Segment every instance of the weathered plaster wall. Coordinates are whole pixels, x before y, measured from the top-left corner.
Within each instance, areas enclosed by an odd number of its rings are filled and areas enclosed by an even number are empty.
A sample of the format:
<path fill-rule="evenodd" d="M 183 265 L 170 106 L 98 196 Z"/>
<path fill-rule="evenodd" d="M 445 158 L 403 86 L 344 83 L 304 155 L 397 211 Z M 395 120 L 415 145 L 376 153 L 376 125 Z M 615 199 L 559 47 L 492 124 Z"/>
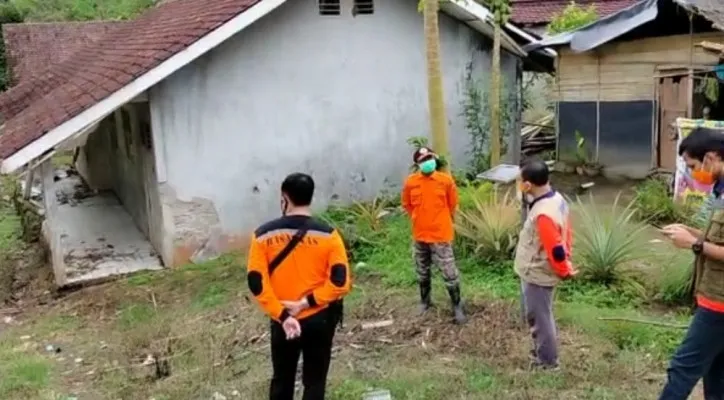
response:
<path fill-rule="evenodd" d="M 77 163 L 77 169 L 91 188 L 98 191 L 110 190 L 114 192 L 130 215 L 139 230 L 148 238 L 159 252 L 163 247 L 163 235 L 161 211 L 155 167 L 156 169 L 153 147 L 150 141 L 151 117 L 148 103 L 130 103 L 103 120 L 96 131 L 90 134 L 85 145 L 81 148 Z"/>
<path fill-rule="evenodd" d="M 225 247 L 241 245 L 240 238 L 262 221 L 279 215 L 279 185 L 286 174 L 300 170 L 312 174 L 318 185 L 314 203 L 320 208 L 335 200 L 368 199 L 386 187 L 396 192 L 410 165 L 412 152 L 405 140 L 410 136 L 428 135 L 427 86 L 422 16 L 416 10 L 417 0 L 376 2 L 375 14 L 352 17 L 345 1 L 341 16 L 318 16 L 317 0 L 299 0 L 287 3 L 213 51 L 153 88 L 150 94 L 165 226 L 173 228 L 173 251 L 167 248 L 166 257 L 179 264 L 193 255 L 212 254 Z M 445 92 L 454 162 L 465 164 L 469 137 L 465 130 L 462 108 L 465 68 L 471 61 L 480 77 L 490 65 L 490 53 L 479 49 L 491 43 L 461 23 L 441 14 L 440 23 Z M 516 59 L 506 53 L 503 59 L 504 80 L 515 83 Z"/>
<path fill-rule="evenodd" d="M 114 134 L 111 130 L 115 130 L 115 124 L 113 115 L 102 120 L 97 129 L 89 135 L 84 146 L 80 148 L 76 164 L 76 168 L 90 188 L 97 191 L 106 190 L 111 190 L 113 187 L 113 179 L 110 142 L 110 137 Z"/>

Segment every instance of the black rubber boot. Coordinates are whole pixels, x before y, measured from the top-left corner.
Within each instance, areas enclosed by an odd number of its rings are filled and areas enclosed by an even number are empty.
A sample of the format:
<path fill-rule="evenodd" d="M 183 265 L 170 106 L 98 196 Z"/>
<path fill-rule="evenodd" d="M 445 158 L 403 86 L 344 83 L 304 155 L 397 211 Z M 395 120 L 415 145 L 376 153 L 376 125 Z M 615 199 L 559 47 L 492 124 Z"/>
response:
<path fill-rule="evenodd" d="M 431 283 L 428 279 L 428 281 L 423 281 L 419 283 L 421 300 L 420 310 L 420 314 L 424 314 L 426 312 L 432 307 L 431 296 Z"/>
<path fill-rule="evenodd" d="M 456 324 L 463 324 L 467 322 L 467 319 L 464 313 L 461 300 L 460 290 L 459 286 L 448 287 L 448 290 L 453 308 L 454 316 L 454 320 Z"/>

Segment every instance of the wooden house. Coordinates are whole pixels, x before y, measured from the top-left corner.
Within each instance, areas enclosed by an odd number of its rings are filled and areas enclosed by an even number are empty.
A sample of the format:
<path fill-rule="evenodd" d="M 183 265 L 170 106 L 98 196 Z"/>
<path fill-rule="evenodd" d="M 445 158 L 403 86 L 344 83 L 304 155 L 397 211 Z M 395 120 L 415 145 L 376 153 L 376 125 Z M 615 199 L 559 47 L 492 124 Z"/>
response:
<path fill-rule="evenodd" d="M 718 87 L 713 71 L 720 61 L 720 56 L 697 45 L 703 42 L 724 42 L 724 15 L 717 10 L 724 10 L 724 0 L 643 0 L 573 32 L 550 37 L 528 46 L 531 50 L 540 46 L 556 48 L 558 55 L 553 92 L 557 107 L 558 157 L 563 158 L 576 149 L 578 135 L 583 138 L 592 160 L 599 162 L 608 174 L 640 178 L 657 168 L 674 170 L 676 155 L 676 132 L 672 123 L 678 117 L 702 118 L 705 108 L 710 109 L 709 118 L 724 118 L 724 105 L 703 95 L 704 85 L 713 84 Z"/>

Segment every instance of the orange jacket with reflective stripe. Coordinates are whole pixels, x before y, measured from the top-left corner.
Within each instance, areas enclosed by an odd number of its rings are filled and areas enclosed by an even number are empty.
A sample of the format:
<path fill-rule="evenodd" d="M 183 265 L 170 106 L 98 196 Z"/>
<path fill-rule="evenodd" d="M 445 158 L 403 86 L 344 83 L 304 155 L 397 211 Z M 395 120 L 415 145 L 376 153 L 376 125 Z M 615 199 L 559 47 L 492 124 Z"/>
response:
<path fill-rule="evenodd" d="M 300 320 L 327 308 L 330 303 L 341 298 L 351 290 L 351 277 L 345 248 L 341 237 L 337 231 L 327 225 L 308 216 L 293 215 L 283 217 L 264 224 L 254 232 L 248 257 L 247 275 L 248 287 L 265 312 L 273 319 L 279 321 L 283 320 L 289 315 L 280 301 L 297 301 L 306 297 L 311 306 L 295 317 Z M 304 238 L 269 277 L 269 264 L 305 223 L 309 230 Z"/>
<path fill-rule="evenodd" d="M 436 243 L 451 242 L 454 236 L 453 217 L 458 204 L 458 195 L 456 185 L 452 176 L 446 173 L 437 171 L 428 176 L 418 172 L 410 175 L 404 184 L 402 195 L 402 205 L 410 217 L 412 222 L 413 237 L 417 241 L 429 243 Z"/>

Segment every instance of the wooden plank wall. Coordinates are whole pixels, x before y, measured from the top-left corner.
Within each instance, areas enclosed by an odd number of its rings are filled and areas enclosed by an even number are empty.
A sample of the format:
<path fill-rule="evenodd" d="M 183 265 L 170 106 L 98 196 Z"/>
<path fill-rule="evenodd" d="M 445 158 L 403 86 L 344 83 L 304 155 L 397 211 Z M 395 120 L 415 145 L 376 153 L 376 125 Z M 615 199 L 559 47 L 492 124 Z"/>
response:
<path fill-rule="evenodd" d="M 657 70 L 675 67 L 687 68 L 691 57 L 691 45 L 705 40 L 724 43 L 724 32 L 696 34 L 691 38 L 687 35 L 682 35 L 636 40 L 605 45 L 594 51 L 583 53 L 575 53 L 568 49 L 559 50 L 557 82 L 554 98 L 559 101 L 621 101 L 652 100 L 654 96 L 654 81 L 653 77 Z M 693 53 L 693 64 L 701 66 L 712 66 L 717 64 L 719 58 L 695 46 Z"/>

